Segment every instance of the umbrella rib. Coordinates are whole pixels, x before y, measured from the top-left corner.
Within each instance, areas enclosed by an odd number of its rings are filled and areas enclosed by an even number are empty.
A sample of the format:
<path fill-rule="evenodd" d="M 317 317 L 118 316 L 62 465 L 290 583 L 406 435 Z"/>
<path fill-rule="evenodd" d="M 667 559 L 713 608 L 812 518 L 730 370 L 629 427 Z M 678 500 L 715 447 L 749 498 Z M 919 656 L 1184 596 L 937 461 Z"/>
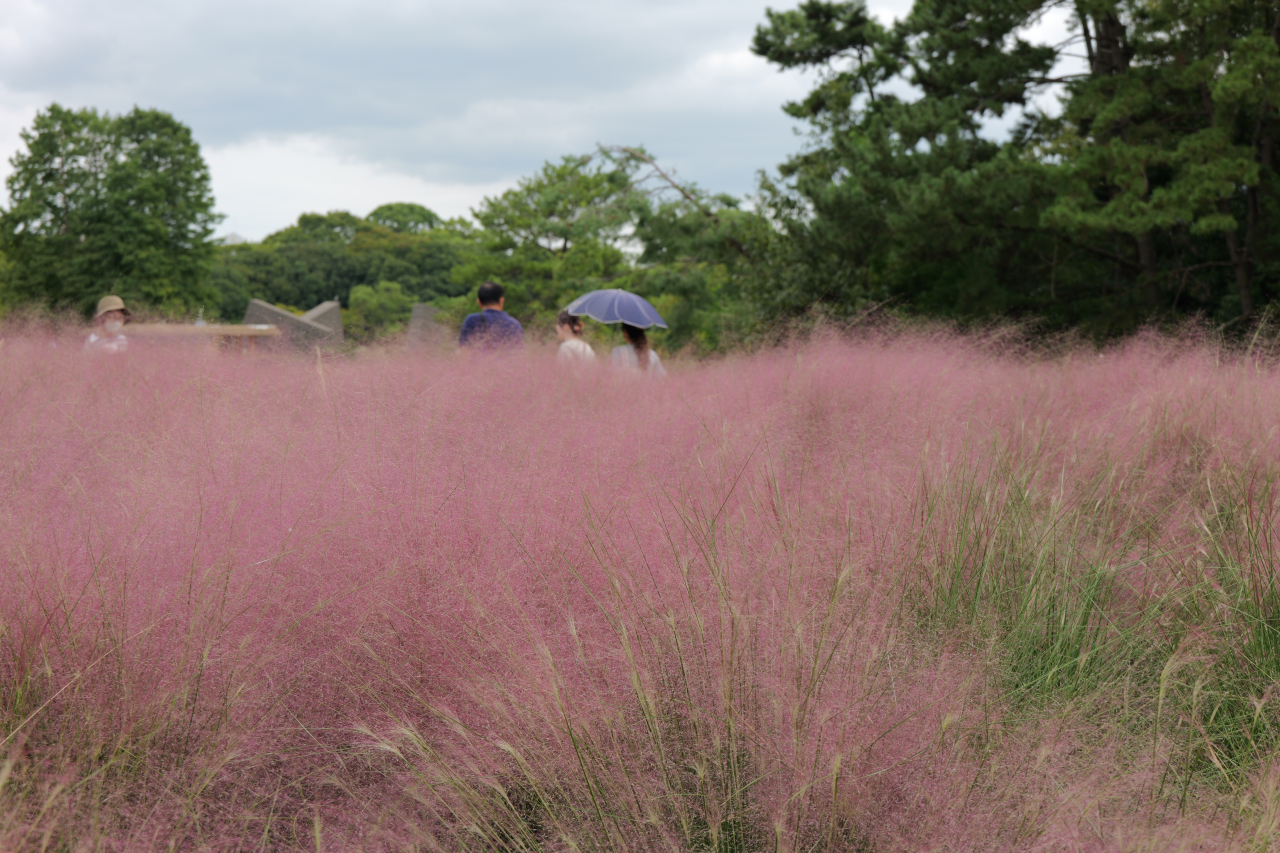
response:
<path fill-rule="evenodd" d="M 655 326 L 667 329 L 667 325 L 655 308 L 641 296 L 621 289 L 613 288 L 594 291 L 584 294 L 571 302 L 567 310 L 571 313 L 580 316 L 585 315 L 600 323 L 609 324 L 628 321 L 623 317 L 627 314 L 637 314 L 640 321 L 626 324 L 644 328 Z"/>

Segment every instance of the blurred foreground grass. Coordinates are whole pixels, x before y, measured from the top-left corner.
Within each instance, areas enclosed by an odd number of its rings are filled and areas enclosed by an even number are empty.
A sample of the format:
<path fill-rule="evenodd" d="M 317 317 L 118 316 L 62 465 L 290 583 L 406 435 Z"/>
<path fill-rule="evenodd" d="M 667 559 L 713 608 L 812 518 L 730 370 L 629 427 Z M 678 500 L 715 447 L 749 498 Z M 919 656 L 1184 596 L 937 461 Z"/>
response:
<path fill-rule="evenodd" d="M 921 336 L 818 343 L 674 369 L 668 383 L 635 383 L 607 371 L 563 372 L 541 351 L 516 361 L 435 361 L 389 351 L 325 359 L 138 346 L 121 358 L 86 358 L 70 338 L 10 338 L 0 355 L 0 847 L 16 850 L 1267 850 L 1280 838 L 1280 764 L 1277 760 L 1280 605 L 1275 562 L 1280 371 L 1254 359 L 1180 341 L 1141 340 L 1118 350 L 1015 358 L 957 337 Z"/>

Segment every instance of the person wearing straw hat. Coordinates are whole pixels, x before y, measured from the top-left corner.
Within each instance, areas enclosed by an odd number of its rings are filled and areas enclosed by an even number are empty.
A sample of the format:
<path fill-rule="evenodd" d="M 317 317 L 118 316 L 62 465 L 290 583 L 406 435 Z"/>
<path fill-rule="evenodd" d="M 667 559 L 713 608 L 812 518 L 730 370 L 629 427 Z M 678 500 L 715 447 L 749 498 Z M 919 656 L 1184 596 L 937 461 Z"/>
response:
<path fill-rule="evenodd" d="M 85 343 L 85 350 L 97 352 L 116 353 L 127 351 L 128 341 L 122 330 L 124 325 L 130 321 L 131 315 L 120 296 L 108 295 L 99 300 L 93 322 L 94 328 Z"/>

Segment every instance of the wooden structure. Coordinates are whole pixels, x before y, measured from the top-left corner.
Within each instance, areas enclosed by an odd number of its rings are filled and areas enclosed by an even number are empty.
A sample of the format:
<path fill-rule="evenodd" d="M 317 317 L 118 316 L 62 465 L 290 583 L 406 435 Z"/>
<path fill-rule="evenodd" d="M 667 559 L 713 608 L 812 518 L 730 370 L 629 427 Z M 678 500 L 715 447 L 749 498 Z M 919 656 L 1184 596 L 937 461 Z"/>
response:
<path fill-rule="evenodd" d="M 127 336 L 217 340 L 238 338 L 241 352 L 247 348 L 251 351 L 255 350 L 258 338 L 279 338 L 282 334 L 277 326 L 269 324 L 207 324 L 199 325 L 181 324 L 151 323 L 149 324 L 130 324 L 125 327 L 124 331 Z"/>

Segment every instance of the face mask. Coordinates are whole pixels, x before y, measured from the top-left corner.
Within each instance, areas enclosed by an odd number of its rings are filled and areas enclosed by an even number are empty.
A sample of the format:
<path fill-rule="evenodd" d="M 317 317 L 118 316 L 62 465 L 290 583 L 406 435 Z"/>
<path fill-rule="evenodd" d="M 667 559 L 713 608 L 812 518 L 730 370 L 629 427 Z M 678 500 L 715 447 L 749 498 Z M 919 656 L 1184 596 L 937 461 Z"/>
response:
<path fill-rule="evenodd" d="M 124 323 L 119 320 L 109 320 L 104 323 L 104 330 L 112 335 L 118 334 L 123 327 Z"/>

